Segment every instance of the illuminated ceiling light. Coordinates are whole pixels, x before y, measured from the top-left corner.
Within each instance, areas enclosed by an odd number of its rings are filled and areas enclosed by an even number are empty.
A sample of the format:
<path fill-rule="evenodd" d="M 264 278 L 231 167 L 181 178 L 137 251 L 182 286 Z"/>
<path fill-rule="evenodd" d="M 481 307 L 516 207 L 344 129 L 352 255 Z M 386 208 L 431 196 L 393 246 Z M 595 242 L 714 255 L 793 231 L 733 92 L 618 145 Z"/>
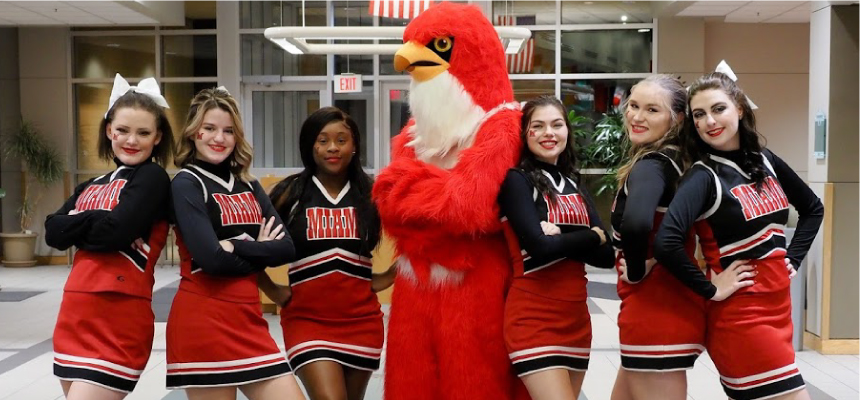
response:
<path fill-rule="evenodd" d="M 326 54 L 351 55 L 394 54 L 403 45 L 399 44 L 350 44 L 346 43 L 328 44 L 308 43 L 307 40 L 331 39 L 336 40 L 401 40 L 406 27 L 354 27 L 342 26 L 340 27 L 275 27 L 267 28 L 264 32 L 264 36 L 291 54 Z M 499 26 L 495 28 L 499 36 L 506 54 L 515 54 L 519 52 L 526 40 L 531 37 L 531 31 L 527 28 L 511 26 Z"/>
<path fill-rule="evenodd" d="M 621 17 L 621 21 L 624 22 L 625 22 L 629 19 L 628 18 L 626 15 L 622 15 Z"/>
<path fill-rule="evenodd" d="M 638 32 L 643 33 L 644 33 L 650 32 L 650 29 L 646 28 L 642 28 L 644 29 L 638 29 Z"/>

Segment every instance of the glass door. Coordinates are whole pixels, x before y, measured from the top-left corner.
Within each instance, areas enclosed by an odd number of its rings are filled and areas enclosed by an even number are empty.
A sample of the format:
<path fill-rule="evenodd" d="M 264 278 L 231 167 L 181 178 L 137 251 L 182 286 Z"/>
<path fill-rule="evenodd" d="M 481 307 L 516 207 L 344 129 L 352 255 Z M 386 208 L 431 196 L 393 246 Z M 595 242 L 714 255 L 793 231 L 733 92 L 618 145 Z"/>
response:
<path fill-rule="evenodd" d="M 391 152 L 391 138 L 399 134 L 406 125 L 410 117 L 409 113 L 408 98 L 409 81 L 389 81 L 387 82 L 382 82 L 382 98 L 380 102 L 382 107 L 381 124 L 381 166 L 383 167 L 390 162 Z"/>
<path fill-rule="evenodd" d="M 300 171 L 303 167 L 298 145 L 299 132 L 302 124 L 309 115 L 321 107 L 327 94 L 325 81 L 310 81 L 306 82 L 283 82 L 275 84 L 246 84 L 243 92 L 244 106 L 243 115 L 246 135 L 246 139 L 252 145 L 254 153 L 253 168 L 255 174 L 267 174 L 283 176 Z"/>

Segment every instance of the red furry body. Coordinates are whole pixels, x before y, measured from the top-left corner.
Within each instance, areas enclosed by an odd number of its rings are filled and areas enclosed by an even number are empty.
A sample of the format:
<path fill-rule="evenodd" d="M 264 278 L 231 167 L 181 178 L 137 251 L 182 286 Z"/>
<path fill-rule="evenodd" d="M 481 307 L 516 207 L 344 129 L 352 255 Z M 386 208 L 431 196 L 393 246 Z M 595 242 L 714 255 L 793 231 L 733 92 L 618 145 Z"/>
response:
<path fill-rule="evenodd" d="M 410 91 L 411 121 L 392 142 L 392 162 L 377 177 L 373 192 L 384 230 L 396 241 L 396 252 L 399 257 L 387 339 L 384 394 L 387 400 L 436 400 L 440 399 L 507 400 L 526 392 L 514 373 L 504 345 L 502 329 L 505 297 L 513 269 L 499 218 L 497 195 L 508 169 L 515 165 L 521 148 L 520 131 L 521 112 L 510 106 L 514 99 L 501 44 L 493 27 L 477 7 L 443 2 L 422 13 L 407 26 L 403 40 L 414 47 L 432 46 L 437 37 L 454 38 L 450 56 L 446 70 L 435 77 L 414 79 Z M 451 152 L 431 153 L 425 143 L 451 143 Z M 434 152 L 441 148 L 429 146 Z"/>
<path fill-rule="evenodd" d="M 461 153 L 458 164 L 450 171 L 417 160 L 411 148 L 404 146 L 409 140 L 409 125 L 393 142 L 394 161 L 377 177 L 373 194 L 379 208 L 384 228 L 397 242 L 397 253 L 409 261 L 413 275 L 400 266 L 392 301 L 386 357 L 385 399 L 511 399 L 516 383 L 503 342 L 502 325 L 505 295 L 511 272 L 510 260 L 502 232 L 496 202 L 499 188 L 507 171 L 517 160 L 521 144 L 519 137 L 520 112 L 502 111 L 484 123 L 477 135 L 474 145 Z M 432 276 L 431 264 L 437 264 L 449 269 L 448 279 Z"/>

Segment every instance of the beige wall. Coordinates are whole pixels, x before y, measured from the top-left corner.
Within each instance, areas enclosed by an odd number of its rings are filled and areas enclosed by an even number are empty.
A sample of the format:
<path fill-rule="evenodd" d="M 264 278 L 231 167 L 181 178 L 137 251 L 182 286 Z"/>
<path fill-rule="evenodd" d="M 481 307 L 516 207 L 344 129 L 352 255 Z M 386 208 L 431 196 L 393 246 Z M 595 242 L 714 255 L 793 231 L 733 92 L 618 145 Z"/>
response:
<path fill-rule="evenodd" d="M 721 60 L 726 60 L 738 77 L 738 83 L 759 108 L 756 112 L 758 128 L 767 141 L 767 146 L 787 162 L 804 180 L 807 175 L 807 153 L 806 128 L 808 121 L 809 24 L 759 24 L 708 22 L 701 18 L 666 18 L 658 20 L 658 72 L 680 75 L 688 84 L 703 73 L 712 71 Z M 781 49 L 778 51 L 766 51 L 762 49 Z"/>
<path fill-rule="evenodd" d="M 22 118 L 35 123 L 43 135 L 61 154 L 68 170 L 73 152 L 73 140 L 70 107 L 69 78 L 67 73 L 69 62 L 69 28 L 44 28 L 20 28 L 18 37 L 19 49 L 20 83 L 20 101 Z M 58 209 L 65 199 L 63 182 L 46 189 L 34 217 L 31 229 L 40 234 L 36 249 L 37 255 L 61 255 L 65 253 L 50 249 L 44 242 L 44 222 L 46 215 Z"/>

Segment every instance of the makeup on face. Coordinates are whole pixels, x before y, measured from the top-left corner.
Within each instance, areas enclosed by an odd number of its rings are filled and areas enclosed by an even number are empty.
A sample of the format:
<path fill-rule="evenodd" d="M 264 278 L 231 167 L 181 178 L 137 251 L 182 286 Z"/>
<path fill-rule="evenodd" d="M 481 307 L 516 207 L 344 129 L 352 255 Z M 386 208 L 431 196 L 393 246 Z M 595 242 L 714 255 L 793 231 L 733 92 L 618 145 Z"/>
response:
<path fill-rule="evenodd" d="M 708 89 L 699 92 L 692 96 L 690 100 L 691 113 L 697 132 L 702 140 L 712 148 L 723 151 L 732 151 L 740 148 L 740 138 L 738 132 L 739 122 L 742 117 L 742 111 L 724 91 L 719 89 Z"/>
<path fill-rule="evenodd" d="M 625 112 L 625 120 L 627 131 L 631 141 L 635 145 L 643 145 L 657 141 L 667 134 L 672 125 L 672 110 L 666 106 L 671 103 L 670 93 L 658 85 L 648 82 L 644 82 L 635 86 L 628 100 Z"/>
<path fill-rule="evenodd" d="M 153 148 L 161 142 L 161 134 L 157 129 L 156 116 L 147 110 L 129 107 L 125 107 L 115 111 L 113 120 L 106 127 L 106 135 L 111 141 L 111 148 L 115 156 L 125 165 L 134 166 L 152 158 Z"/>
<path fill-rule="evenodd" d="M 233 119 L 230 113 L 220 108 L 214 108 L 207 111 L 204 115 L 202 123 L 195 136 L 195 147 L 197 151 L 196 157 L 201 160 L 214 164 L 219 164 L 228 158 L 232 153 L 235 147 L 236 141 L 234 133 Z"/>
<path fill-rule="evenodd" d="M 352 131 L 343 121 L 335 121 L 326 125 L 319 133 L 314 144 L 313 151 L 314 160 L 317 166 L 320 171 L 328 174 L 337 175 L 345 174 L 356 150 Z"/>
<path fill-rule="evenodd" d="M 526 140 L 528 148 L 535 156 L 538 160 L 552 164 L 556 164 L 559 156 L 566 148 L 569 134 L 564 116 L 555 106 L 542 106 L 535 109 L 531 116 L 528 127 L 528 132 Z"/>

